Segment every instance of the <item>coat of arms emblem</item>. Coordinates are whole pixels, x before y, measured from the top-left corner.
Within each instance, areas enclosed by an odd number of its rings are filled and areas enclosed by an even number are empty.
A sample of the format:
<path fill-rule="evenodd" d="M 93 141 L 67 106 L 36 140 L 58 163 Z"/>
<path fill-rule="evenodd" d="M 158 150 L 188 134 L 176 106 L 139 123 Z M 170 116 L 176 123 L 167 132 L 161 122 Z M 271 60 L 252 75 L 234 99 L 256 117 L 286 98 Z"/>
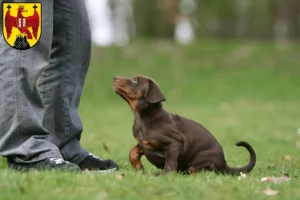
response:
<path fill-rule="evenodd" d="M 9 45 L 14 48 L 19 50 L 23 50 L 31 48 L 37 43 L 40 38 L 41 34 L 41 3 L 3 3 L 3 30 L 2 30 L 4 38 Z"/>

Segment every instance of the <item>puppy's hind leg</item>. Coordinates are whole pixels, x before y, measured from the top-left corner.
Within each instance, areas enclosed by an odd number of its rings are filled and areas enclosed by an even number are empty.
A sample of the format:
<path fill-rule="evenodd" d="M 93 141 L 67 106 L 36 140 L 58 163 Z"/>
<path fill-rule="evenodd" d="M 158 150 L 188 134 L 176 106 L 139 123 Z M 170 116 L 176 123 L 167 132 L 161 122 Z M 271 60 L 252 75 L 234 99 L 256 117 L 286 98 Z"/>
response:
<path fill-rule="evenodd" d="M 190 175 L 197 175 L 198 172 L 205 171 L 212 171 L 218 173 L 218 171 L 216 167 L 215 168 L 214 164 L 208 163 L 204 163 L 196 166 L 193 166 L 188 168 L 188 171 Z"/>

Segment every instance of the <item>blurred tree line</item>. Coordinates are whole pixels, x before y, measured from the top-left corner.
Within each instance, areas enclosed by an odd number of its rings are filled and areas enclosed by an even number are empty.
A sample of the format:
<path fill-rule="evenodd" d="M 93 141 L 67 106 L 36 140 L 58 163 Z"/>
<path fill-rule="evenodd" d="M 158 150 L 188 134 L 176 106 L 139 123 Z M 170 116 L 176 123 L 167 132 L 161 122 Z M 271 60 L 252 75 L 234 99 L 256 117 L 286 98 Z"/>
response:
<path fill-rule="evenodd" d="M 295 40 L 300 38 L 300 0 L 132 0 L 132 4 L 134 17 L 136 37 L 164 38 L 173 38 L 176 24 L 180 17 L 188 18 L 192 25 L 195 31 L 196 38 L 206 38 L 210 37 L 223 38 L 229 38 L 263 39 L 265 40 L 274 39 L 277 41 Z"/>

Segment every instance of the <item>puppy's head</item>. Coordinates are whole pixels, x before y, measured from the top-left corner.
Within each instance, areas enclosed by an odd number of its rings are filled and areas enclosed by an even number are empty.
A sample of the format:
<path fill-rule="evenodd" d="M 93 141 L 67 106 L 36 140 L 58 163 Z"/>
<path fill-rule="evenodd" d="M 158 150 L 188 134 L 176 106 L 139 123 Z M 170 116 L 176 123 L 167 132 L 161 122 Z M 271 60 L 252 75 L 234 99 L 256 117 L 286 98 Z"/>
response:
<path fill-rule="evenodd" d="M 113 88 L 115 92 L 128 102 L 131 108 L 135 111 L 146 106 L 150 104 L 154 104 L 159 103 L 162 101 L 165 101 L 165 97 L 163 93 L 161 91 L 159 87 L 155 82 L 155 81 L 148 77 L 142 76 L 137 76 L 130 78 L 115 76 L 113 79 Z"/>

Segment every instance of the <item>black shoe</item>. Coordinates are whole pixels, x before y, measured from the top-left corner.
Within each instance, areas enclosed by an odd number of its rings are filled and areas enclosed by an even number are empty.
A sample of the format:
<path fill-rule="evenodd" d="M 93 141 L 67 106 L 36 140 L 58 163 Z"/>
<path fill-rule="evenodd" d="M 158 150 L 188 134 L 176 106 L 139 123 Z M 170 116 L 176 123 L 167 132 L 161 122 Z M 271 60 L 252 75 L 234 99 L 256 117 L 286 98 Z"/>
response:
<path fill-rule="evenodd" d="M 38 162 L 32 163 L 18 163 L 13 160 L 14 159 L 8 158 L 7 160 L 9 169 L 13 169 L 19 171 L 39 170 L 54 170 L 63 171 L 76 172 L 80 172 L 80 169 L 78 165 L 71 163 L 60 158 L 49 158 Z"/>
<path fill-rule="evenodd" d="M 108 173 L 116 171 L 118 168 L 118 167 L 117 163 L 112 160 L 102 160 L 98 157 L 93 155 L 94 154 L 90 154 L 77 166 L 79 166 L 81 170 L 91 170 L 96 171 L 100 173 Z"/>

